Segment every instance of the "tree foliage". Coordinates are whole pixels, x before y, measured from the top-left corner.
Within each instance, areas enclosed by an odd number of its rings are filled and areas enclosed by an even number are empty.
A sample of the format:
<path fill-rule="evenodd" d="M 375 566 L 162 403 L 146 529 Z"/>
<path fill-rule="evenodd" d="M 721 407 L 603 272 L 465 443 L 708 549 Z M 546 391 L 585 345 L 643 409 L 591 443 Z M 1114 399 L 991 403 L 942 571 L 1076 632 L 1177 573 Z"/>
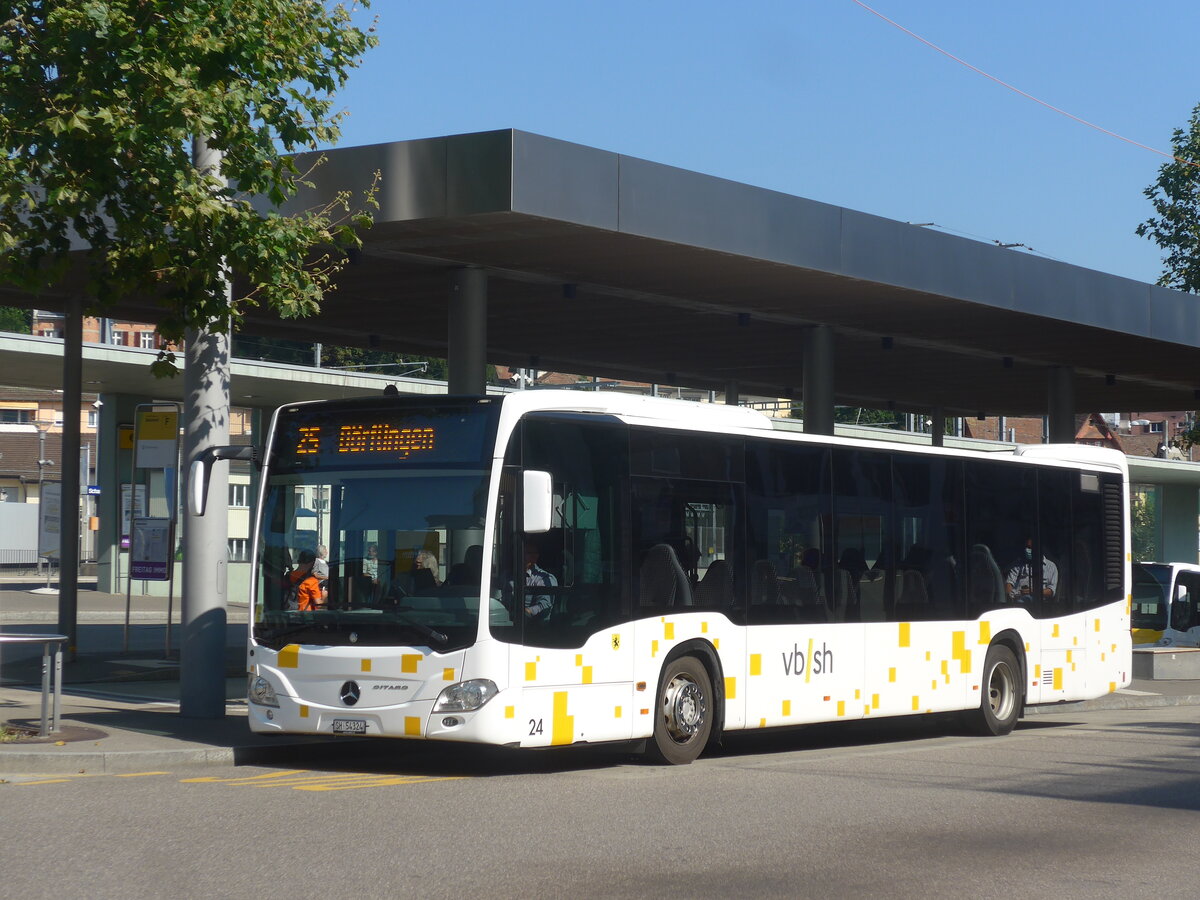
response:
<path fill-rule="evenodd" d="M 1164 250 L 1164 274 L 1157 280 L 1160 285 L 1190 292 L 1200 292 L 1200 104 L 1193 109 L 1187 130 L 1175 129 L 1172 139 L 1173 154 L 1177 158 L 1160 166 L 1158 179 L 1143 192 L 1152 203 L 1156 214 L 1137 227 L 1136 233 L 1152 240 Z"/>
<path fill-rule="evenodd" d="M 1130 490 L 1131 544 L 1134 560 L 1155 560 L 1159 558 L 1157 543 L 1158 524 L 1156 495 L 1153 490 Z"/>
<path fill-rule="evenodd" d="M 322 365 L 331 368 L 344 368 L 378 375 L 411 375 L 415 377 L 437 380 L 446 380 L 448 373 L 446 361 L 440 358 L 397 353 L 389 351 L 325 345 L 322 349 Z"/>
<path fill-rule="evenodd" d="M 285 217 L 274 211 L 307 182 L 290 155 L 336 142 L 342 113 L 334 110 L 333 97 L 376 37 L 353 23 L 351 8 L 318 0 L 23 0 L 6 4 L 0 12 L 0 67 L 0 279 L 34 292 L 64 283 L 70 248 L 86 246 L 86 295 L 98 311 L 122 295 L 155 295 L 164 310 L 156 326 L 165 339 L 178 341 L 189 326 L 223 330 L 250 306 L 265 305 L 286 318 L 314 314 L 345 256 L 340 248 L 359 245 L 354 228 L 370 225 L 361 203 L 344 193 L 327 207 Z M 220 177 L 192 167 L 191 140 L 198 136 L 223 155 Z M 229 310 L 222 265 L 236 273 L 239 290 Z"/>
<path fill-rule="evenodd" d="M 32 333 L 32 310 L 10 307 L 0 307 L 0 332 L 28 334 Z"/>

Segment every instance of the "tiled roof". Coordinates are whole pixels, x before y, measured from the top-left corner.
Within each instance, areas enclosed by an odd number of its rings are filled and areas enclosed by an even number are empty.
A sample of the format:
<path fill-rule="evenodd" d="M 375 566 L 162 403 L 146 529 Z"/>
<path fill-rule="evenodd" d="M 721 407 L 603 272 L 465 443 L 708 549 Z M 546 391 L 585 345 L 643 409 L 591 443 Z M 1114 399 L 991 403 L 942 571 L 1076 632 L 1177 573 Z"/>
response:
<path fill-rule="evenodd" d="M 38 478 L 39 435 L 34 432 L 0 432 L 0 477 L 7 478 L 23 477 L 34 480 Z M 45 480 L 60 481 L 62 468 L 61 445 L 61 434 L 47 433 L 45 443 L 45 458 L 52 461 L 53 465 L 47 466 L 44 473 Z M 91 445 L 93 465 L 96 459 L 95 437 L 85 436 L 81 441 L 81 446 Z"/>

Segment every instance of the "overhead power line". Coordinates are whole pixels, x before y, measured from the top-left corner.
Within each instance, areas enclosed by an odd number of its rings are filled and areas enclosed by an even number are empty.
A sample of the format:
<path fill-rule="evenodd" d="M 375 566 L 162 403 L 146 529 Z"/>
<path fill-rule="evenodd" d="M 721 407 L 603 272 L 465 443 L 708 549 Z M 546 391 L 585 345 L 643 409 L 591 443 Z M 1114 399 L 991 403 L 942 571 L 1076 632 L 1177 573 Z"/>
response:
<path fill-rule="evenodd" d="M 1009 90 L 1050 110 L 1095 130 L 1129 144 L 1183 164 L 1200 168 L 1200 163 L 1182 158 L 1121 135 L 1084 119 L 1038 98 L 996 77 L 963 59 L 949 52 L 869 6 L 861 0 L 850 1 L 894 27 L 950 59 Z"/>

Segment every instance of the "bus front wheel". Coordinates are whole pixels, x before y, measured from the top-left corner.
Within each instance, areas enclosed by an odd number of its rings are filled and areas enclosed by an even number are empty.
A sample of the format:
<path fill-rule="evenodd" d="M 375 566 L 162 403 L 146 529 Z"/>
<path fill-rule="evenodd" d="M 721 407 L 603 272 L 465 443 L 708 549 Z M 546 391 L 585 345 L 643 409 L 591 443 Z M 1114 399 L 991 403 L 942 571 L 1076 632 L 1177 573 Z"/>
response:
<path fill-rule="evenodd" d="M 682 656 L 671 661 L 664 667 L 660 680 L 653 737 L 647 749 L 648 755 L 656 761 L 674 765 L 689 764 L 698 757 L 708 742 L 711 733 L 714 713 L 711 680 L 705 667 L 695 656 Z"/>
<path fill-rule="evenodd" d="M 1008 734 L 1014 729 L 1021 712 L 1021 690 L 1020 667 L 1012 649 L 1002 644 L 995 644 L 988 648 L 981 681 L 982 694 L 980 707 L 969 714 L 969 721 L 973 731 L 979 734 L 999 736 Z"/>

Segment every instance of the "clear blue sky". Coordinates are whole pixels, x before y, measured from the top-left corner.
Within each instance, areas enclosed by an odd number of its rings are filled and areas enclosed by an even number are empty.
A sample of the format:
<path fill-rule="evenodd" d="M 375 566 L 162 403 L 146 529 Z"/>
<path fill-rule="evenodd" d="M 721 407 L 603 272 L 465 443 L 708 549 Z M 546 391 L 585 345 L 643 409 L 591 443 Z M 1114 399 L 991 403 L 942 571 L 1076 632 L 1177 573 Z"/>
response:
<path fill-rule="evenodd" d="M 1161 274 L 1161 252 L 1133 229 L 1152 212 L 1141 191 L 1154 180 L 1163 158 L 1067 119 L 951 61 L 847 0 L 744 0 L 739 4 L 709 0 L 557 0 L 374 1 L 380 45 L 367 56 L 338 100 L 349 112 L 341 146 L 513 127 L 905 221 L 936 223 L 952 233 L 1024 245 L 1054 259 L 1150 282 Z M 1059 108 L 1139 142 L 1167 151 L 1172 130 L 1183 126 L 1200 98 L 1200 74 L 1195 55 L 1200 19 L 1198 0 L 866 0 L 874 9 L 985 71 Z"/>

